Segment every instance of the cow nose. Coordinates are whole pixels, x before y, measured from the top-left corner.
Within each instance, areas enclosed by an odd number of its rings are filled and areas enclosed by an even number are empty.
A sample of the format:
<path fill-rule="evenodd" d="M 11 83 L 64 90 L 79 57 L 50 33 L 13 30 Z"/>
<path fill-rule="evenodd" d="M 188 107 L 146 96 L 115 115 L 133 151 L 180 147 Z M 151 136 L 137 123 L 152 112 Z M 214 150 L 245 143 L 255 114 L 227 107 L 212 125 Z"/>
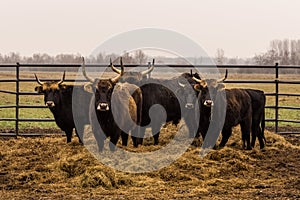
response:
<path fill-rule="evenodd" d="M 97 107 L 97 110 L 102 111 L 108 111 L 109 109 L 109 107 L 107 103 L 99 103 Z"/>
<path fill-rule="evenodd" d="M 54 107 L 55 105 L 53 101 L 47 101 L 46 104 L 46 106 L 50 107 Z"/>
<path fill-rule="evenodd" d="M 213 101 L 211 100 L 206 100 L 204 103 L 205 106 L 209 107 L 213 106 Z"/>
<path fill-rule="evenodd" d="M 194 107 L 195 106 L 191 103 L 188 103 L 184 106 L 188 109 L 193 109 Z"/>

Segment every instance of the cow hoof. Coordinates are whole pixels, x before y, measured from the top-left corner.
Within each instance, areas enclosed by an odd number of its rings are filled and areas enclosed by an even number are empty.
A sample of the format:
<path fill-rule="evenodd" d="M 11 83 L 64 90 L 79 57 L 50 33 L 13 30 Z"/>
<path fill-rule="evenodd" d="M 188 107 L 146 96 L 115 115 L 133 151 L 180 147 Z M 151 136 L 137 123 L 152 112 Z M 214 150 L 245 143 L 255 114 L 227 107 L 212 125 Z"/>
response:
<path fill-rule="evenodd" d="M 191 144 L 192 146 L 199 147 L 200 145 L 200 141 L 198 140 L 194 140 Z"/>
<path fill-rule="evenodd" d="M 260 145 L 260 149 L 263 150 L 265 147 L 265 145 Z"/>
<path fill-rule="evenodd" d="M 133 145 L 135 149 L 136 148 L 138 147 L 138 144 L 135 144 Z"/>
<path fill-rule="evenodd" d="M 229 145 L 232 147 L 237 146 L 237 142 L 233 142 Z"/>

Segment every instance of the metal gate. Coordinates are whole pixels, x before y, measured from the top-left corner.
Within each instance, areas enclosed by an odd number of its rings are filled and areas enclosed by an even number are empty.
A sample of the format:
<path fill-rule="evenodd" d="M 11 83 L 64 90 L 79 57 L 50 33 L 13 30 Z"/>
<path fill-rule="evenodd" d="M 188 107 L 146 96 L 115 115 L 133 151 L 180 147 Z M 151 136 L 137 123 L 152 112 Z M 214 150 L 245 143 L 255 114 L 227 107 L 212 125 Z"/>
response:
<path fill-rule="evenodd" d="M 20 78 L 22 71 L 27 69 L 34 70 L 49 68 L 49 69 L 62 72 L 64 69 L 68 71 L 77 71 L 81 65 L 77 64 L 23 64 L 18 63 L 11 65 L 0 65 L 0 72 L 9 71 L 15 71 L 15 79 L 0 79 L 0 83 L 15 83 L 15 91 L 1 89 L 0 94 L 10 94 L 15 95 L 15 103 L 12 105 L 5 105 L 0 101 L 0 110 L 11 108 L 15 109 L 15 117 L 7 118 L 1 117 L 0 121 L 11 121 L 15 122 L 14 132 L 9 134 L 5 133 L 0 133 L 0 136 L 16 136 L 23 135 L 19 133 L 19 122 L 45 122 L 54 121 L 54 119 L 44 118 L 20 118 L 19 109 L 33 108 L 40 109 L 45 109 L 47 106 L 35 105 L 20 105 L 20 97 L 25 95 L 29 96 L 38 94 L 34 92 L 24 92 L 20 91 L 20 85 L 23 82 L 35 82 L 36 79 Z M 300 132 L 295 131 L 279 132 L 279 122 L 300 123 L 300 119 L 281 119 L 279 116 L 279 109 L 296 110 L 300 112 L 300 107 L 288 106 L 279 106 L 279 97 L 285 96 L 288 97 L 300 97 L 300 94 L 294 93 L 282 93 L 279 89 L 279 85 L 293 85 L 300 84 L 300 75 L 298 80 L 281 80 L 280 75 L 280 69 L 289 70 L 300 70 L 300 66 L 281 66 L 276 63 L 276 65 L 272 66 L 244 65 L 217 65 L 217 69 L 239 69 L 258 70 L 267 69 L 273 71 L 274 78 L 269 80 L 228 80 L 224 83 L 239 84 L 239 83 L 262 84 L 274 84 L 274 92 L 266 93 L 266 96 L 271 96 L 275 97 L 275 104 L 266 106 L 266 109 L 273 109 L 275 112 L 274 117 L 266 119 L 266 122 L 274 122 L 274 132 L 281 134 L 299 134 Z M 196 65 L 198 66 L 182 65 L 156 65 L 156 68 L 162 67 L 181 68 L 186 68 L 187 73 L 192 68 L 203 68 L 216 67 L 214 66 L 204 66 Z M 107 67 L 107 65 L 87 65 L 90 67 Z M 135 67 L 139 65 L 126 65 L 126 67 Z M 76 81 L 74 80 L 65 80 L 68 81 Z M 35 74 L 35 71 L 31 72 Z"/>

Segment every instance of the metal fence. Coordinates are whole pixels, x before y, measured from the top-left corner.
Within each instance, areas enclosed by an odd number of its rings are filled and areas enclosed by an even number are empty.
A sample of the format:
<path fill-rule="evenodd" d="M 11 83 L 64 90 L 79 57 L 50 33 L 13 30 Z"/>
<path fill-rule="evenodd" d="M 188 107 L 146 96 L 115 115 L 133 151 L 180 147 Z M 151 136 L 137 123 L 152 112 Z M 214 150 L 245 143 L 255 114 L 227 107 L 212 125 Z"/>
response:
<path fill-rule="evenodd" d="M 23 135 L 19 133 L 19 122 L 49 122 L 54 121 L 54 119 L 44 118 L 20 118 L 19 109 L 33 108 L 40 109 L 45 109 L 47 106 L 35 105 L 20 105 L 20 96 L 40 95 L 34 92 L 20 92 L 20 84 L 23 82 L 36 82 L 36 79 L 21 78 L 22 71 L 30 69 L 34 74 L 36 70 L 42 70 L 49 69 L 62 72 L 64 70 L 77 71 L 81 65 L 77 64 L 23 64 L 18 63 L 11 65 L 0 65 L 0 72 L 7 71 L 15 71 L 15 79 L 0 79 L 0 83 L 15 83 L 15 91 L 5 90 L 0 89 L 0 96 L 2 93 L 15 95 L 15 105 L 8 105 L 0 104 L 0 109 L 15 108 L 15 117 L 11 118 L 0 118 L 0 121 L 11 121 L 15 122 L 14 133 L 9 134 L 5 133 L 0 133 L 0 136 L 16 136 Z M 273 66 L 244 65 L 217 65 L 217 69 L 233 69 L 253 71 L 258 70 L 271 70 L 272 72 L 268 71 L 268 74 L 273 74 L 275 78 L 267 80 L 228 80 L 224 83 L 239 84 L 239 83 L 262 84 L 274 84 L 274 92 L 266 93 L 266 96 L 271 96 L 275 97 L 275 104 L 266 106 L 266 109 L 271 109 L 275 110 L 274 118 L 265 119 L 268 122 L 274 122 L 274 131 L 279 134 L 300 134 L 297 131 L 279 132 L 279 122 L 300 123 L 300 119 L 280 119 L 279 114 L 279 110 L 282 109 L 295 110 L 300 112 L 300 107 L 286 106 L 279 106 L 279 97 L 285 96 L 288 97 L 300 97 L 300 94 L 292 93 L 294 94 L 285 93 L 281 93 L 278 86 L 287 84 L 292 85 L 300 84 L 300 76 L 298 80 L 280 80 L 280 69 L 289 70 L 300 70 L 300 66 L 281 66 L 277 63 Z M 185 65 L 156 65 L 156 68 L 164 67 L 179 68 L 184 68 L 187 73 L 190 68 L 205 68 L 216 67 L 214 66 L 203 66 L 199 65 L 195 66 Z M 107 67 L 107 65 L 87 65 L 87 67 Z M 126 67 L 135 67 L 139 65 L 126 65 Z M 67 81 L 76 81 L 68 79 Z M 43 81 L 47 81 L 44 78 Z M 85 81 L 84 79 L 79 81 Z"/>

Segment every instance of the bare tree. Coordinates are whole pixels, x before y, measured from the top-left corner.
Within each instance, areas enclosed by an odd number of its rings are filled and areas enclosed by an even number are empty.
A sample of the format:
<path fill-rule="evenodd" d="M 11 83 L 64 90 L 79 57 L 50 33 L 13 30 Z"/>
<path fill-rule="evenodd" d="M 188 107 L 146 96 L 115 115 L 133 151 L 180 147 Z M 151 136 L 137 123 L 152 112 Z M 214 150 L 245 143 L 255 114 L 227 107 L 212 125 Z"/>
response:
<path fill-rule="evenodd" d="M 225 54 L 223 49 L 217 49 L 216 57 L 216 61 L 218 65 L 220 65 L 224 64 L 225 60 L 225 58 L 224 54 Z"/>
<path fill-rule="evenodd" d="M 133 64 L 134 63 L 134 59 L 130 54 L 129 52 L 124 51 L 123 55 L 122 56 L 123 62 L 127 64 Z"/>
<path fill-rule="evenodd" d="M 136 50 L 138 51 L 135 51 L 134 55 L 134 59 L 137 63 L 141 65 L 141 64 L 145 64 L 147 60 L 148 59 L 146 54 L 141 50 Z"/>

